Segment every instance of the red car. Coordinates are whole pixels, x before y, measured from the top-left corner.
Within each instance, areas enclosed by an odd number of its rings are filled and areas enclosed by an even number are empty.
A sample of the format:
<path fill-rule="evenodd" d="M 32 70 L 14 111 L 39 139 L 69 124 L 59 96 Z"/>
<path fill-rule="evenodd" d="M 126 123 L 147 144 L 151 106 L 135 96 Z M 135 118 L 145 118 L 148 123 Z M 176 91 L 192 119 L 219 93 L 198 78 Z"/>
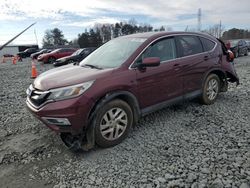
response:
<path fill-rule="evenodd" d="M 61 134 L 62 141 L 71 149 L 89 149 L 96 144 L 102 147 L 109 147 L 118 144 L 127 136 L 132 125 L 135 125 L 140 117 L 172 104 L 188 99 L 199 98 L 202 103 L 208 105 L 214 103 L 220 92 L 227 92 L 228 82 L 240 83 L 232 62 L 233 54 L 227 50 L 223 42 L 211 36 L 199 33 L 179 32 L 158 32 L 156 33 L 144 33 L 125 36 L 111 40 L 100 47 L 77 65 L 68 65 L 53 69 L 41 74 L 27 90 L 27 105 L 29 110 L 52 130 Z"/>
<path fill-rule="evenodd" d="M 42 54 L 38 56 L 37 60 L 39 61 L 43 61 L 45 63 L 52 63 L 57 59 L 67 56 L 68 56 L 74 53 L 77 49 L 71 48 L 60 48 L 62 49 L 57 49 L 49 53 Z"/>

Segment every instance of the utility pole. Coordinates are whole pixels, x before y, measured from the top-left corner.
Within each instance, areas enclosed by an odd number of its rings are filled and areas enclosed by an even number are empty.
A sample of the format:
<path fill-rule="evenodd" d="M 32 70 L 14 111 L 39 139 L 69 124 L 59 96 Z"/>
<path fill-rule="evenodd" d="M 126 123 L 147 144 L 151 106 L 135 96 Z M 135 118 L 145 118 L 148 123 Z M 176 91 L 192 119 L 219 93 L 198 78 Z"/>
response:
<path fill-rule="evenodd" d="M 198 24 L 197 29 L 200 33 L 201 29 L 201 8 L 199 8 L 198 11 Z"/>
<path fill-rule="evenodd" d="M 222 26 L 221 21 L 220 19 L 219 28 L 219 38 L 221 38 L 222 34 Z"/>

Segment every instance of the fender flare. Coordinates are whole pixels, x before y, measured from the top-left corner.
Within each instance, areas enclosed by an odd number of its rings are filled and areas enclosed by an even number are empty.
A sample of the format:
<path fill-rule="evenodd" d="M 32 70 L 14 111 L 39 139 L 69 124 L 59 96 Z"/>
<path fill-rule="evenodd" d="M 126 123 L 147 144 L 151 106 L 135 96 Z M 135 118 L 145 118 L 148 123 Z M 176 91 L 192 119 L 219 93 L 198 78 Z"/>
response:
<path fill-rule="evenodd" d="M 98 99 L 95 104 L 92 108 L 89 115 L 87 116 L 89 117 L 88 120 L 91 120 L 95 114 L 98 108 L 99 108 L 103 105 L 112 100 L 120 97 L 121 100 L 123 100 L 129 104 L 133 112 L 134 116 L 136 115 L 138 117 L 134 119 L 136 119 L 140 117 L 141 113 L 138 101 L 136 97 L 131 92 L 127 91 L 120 90 L 118 91 L 114 91 L 107 93 Z M 123 99 L 126 98 L 127 100 Z M 134 104 L 131 104 L 132 103 Z"/>

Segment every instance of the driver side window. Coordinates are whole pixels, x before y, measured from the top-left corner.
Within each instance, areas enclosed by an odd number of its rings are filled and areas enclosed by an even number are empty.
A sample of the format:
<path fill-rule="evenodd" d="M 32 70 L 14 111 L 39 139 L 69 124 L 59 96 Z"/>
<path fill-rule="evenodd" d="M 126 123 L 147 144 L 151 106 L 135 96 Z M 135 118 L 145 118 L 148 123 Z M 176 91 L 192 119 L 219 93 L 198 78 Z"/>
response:
<path fill-rule="evenodd" d="M 142 53 L 138 59 L 137 58 L 136 64 L 138 64 L 142 63 L 143 59 L 149 57 L 159 57 L 161 61 L 161 63 L 163 63 L 169 60 L 175 59 L 176 57 L 176 50 L 174 38 L 168 38 L 166 39 L 162 39 L 156 42 L 151 45 Z"/>

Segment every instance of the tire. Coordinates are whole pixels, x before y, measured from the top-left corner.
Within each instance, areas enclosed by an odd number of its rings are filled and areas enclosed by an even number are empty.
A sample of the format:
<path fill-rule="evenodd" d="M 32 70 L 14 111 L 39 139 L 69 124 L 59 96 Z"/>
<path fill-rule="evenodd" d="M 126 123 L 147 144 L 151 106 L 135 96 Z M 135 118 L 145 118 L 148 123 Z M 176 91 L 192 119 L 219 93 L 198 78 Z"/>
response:
<path fill-rule="evenodd" d="M 95 119 L 93 121 L 95 128 L 95 141 L 98 146 L 105 148 L 109 147 L 114 146 L 122 142 L 127 136 L 132 125 L 133 119 L 133 114 L 130 106 L 125 102 L 121 100 L 117 99 L 115 99 L 105 104 L 97 110 Z M 114 117 L 112 119 L 112 116 L 116 116 Z"/>
<path fill-rule="evenodd" d="M 67 64 L 71 64 L 75 62 L 73 60 L 69 60 L 68 59 Z"/>
<path fill-rule="evenodd" d="M 239 56 L 238 50 L 237 52 L 235 52 L 234 56 L 235 54 L 235 58 L 238 58 Z"/>
<path fill-rule="evenodd" d="M 49 57 L 48 59 L 48 63 L 52 64 L 50 63 L 52 63 L 57 59 L 53 57 Z"/>
<path fill-rule="evenodd" d="M 248 50 L 245 51 L 247 52 L 243 55 L 248 56 Z"/>
<path fill-rule="evenodd" d="M 221 86 L 219 77 L 215 74 L 212 74 L 208 75 L 204 83 L 202 90 L 202 94 L 200 99 L 202 104 L 204 104 L 209 105 L 214 103 L 217 98 L 220 91 L 220 88 Z"/>

